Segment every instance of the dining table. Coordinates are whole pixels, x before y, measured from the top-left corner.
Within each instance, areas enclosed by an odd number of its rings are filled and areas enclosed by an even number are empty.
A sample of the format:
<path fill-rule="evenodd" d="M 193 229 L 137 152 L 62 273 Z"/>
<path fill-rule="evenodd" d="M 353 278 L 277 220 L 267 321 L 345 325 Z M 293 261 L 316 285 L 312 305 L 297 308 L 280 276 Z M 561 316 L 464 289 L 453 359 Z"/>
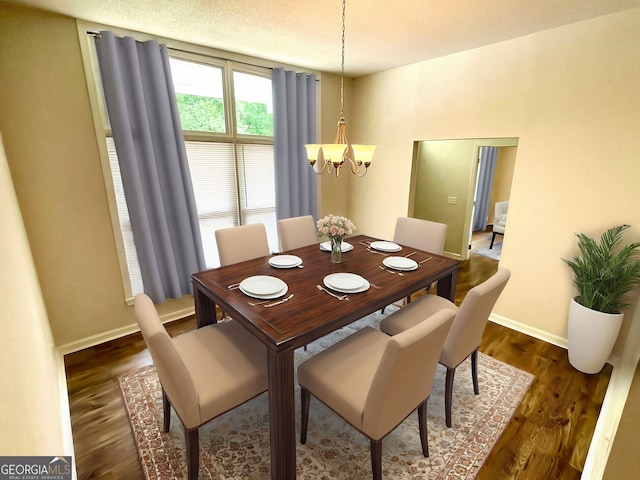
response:
<path fill-rule="evenodd" d="M 230 317 L 242 325 L 266 346 L 268 367 L 268 389 L 270 436 L 270 457 L 271 479 L 296 479 L 296 440 L 294 351 L 338 329 L 410 295 L 428 288 L 437 281 L 437 294 L 454 301 L 459 260 L 364 235 L 344 238 L 341 260 L 338 264 L 331 261 L 331 253 L 322 249 L 326 244 L 315 244 L 284 252 L 283 260 L 300 259 L 280 265 L 276 254 L 199 272 L 192 275 L 197 326 L 201 327 L 217 322 L 216 305 Z M 270 295 L 247 295 L 247 288 L 238 288 L 241 284 L 248 285 L 255 279 L 270 280 L 284 286 L 275 299 Z M 349 281 L 359 277 L 364 280 L 362 285 L 351 288 Z M 393 268 L 407 264 L 407 258 L 416 262 L 411 269 Z M 347 282 L 327 283 L 328 278 Z M 345 288 L 336 290 L 332 285 Z"/>

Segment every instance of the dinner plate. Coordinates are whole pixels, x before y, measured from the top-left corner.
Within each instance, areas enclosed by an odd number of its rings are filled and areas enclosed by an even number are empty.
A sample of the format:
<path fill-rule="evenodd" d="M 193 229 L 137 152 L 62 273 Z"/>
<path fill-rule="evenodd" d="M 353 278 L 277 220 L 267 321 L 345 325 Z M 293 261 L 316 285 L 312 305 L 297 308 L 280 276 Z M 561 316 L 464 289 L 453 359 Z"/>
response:
<path fill-rule="evenodd" d="M 287 292 L 288 288 L 287 284 L 276 277 L 261 275 L 246 278 L 240 283 L 239 288 L 243 293 L 254 298 L 267 299 L 277 298 L 283 295 Z"/>
<path fill-rule="evenodd" d="M 331 274 L 324 277 L 323 282 L 325 286 L 341 293 L 358 293 L 366 291 L 370 288 L 370 283 L 364 278 L 358 275 L 349 273 L 334 273 L 336 274 Z"/>
<path fill-rule="evenodd" d="M 268 262 L 272 267 L 279 268 L 293 268 L 297 267 L 302 264 L 302 260 L 300 257 L 293 255 L 277 255 L 269 258 Z"/>
<path fill-rule="evenodd" d="M 413 260 L 409 258 L 403 257 L 391 256 L 383 259 L 383 264 L 387 267 L 399 270 L 407 271 L 414 270 L 418 268 L 418 264 Z"/>
<path fill-rule="evenodd" d="M 370 247 L 376 250 L 387 252 L 396 252 L 402 250 L 401 246 L 393 242 L 383 241 L 375 241 L 370 243 Z"/>
<path fill-rule="evenodd" d="M 349 251 L 353 249 L 353 245 L 349 244 L 348 242 L 342 241 L 341 244 L 341 249 L 343 253 Z M 320 243 L 320 249 L 324 251 L 330 252 L 331 250 L 331 242 L 327 241 L 328 242 L 324 242 Z"/>

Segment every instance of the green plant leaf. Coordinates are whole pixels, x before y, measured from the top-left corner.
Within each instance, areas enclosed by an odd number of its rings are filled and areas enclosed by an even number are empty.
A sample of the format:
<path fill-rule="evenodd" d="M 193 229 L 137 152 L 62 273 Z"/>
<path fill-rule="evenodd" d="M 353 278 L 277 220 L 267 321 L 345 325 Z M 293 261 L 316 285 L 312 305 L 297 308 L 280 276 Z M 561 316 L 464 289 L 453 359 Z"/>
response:
<path fill-rule="evenodd" d="M 635 286 L 640 285 L 640 241 L 618 248 L 624 233 L 630 225 L 620 225 L 609 229 L 602 234 L 598 242 L 584 234 L 576 234 L 579 252 L 572 260 L 563 259 L 573 272 L 573 284 L 578 291 L 578 302 L 585 307 L 605 313 L 616 313 L 628 306 L 628 299 L 627 295 Z"/>

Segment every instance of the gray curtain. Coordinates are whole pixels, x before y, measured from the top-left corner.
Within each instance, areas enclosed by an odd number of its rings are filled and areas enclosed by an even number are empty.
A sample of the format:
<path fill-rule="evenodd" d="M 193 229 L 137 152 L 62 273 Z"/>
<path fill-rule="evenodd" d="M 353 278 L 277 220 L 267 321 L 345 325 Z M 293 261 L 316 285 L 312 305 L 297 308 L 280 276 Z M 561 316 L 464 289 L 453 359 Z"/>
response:
<path fill-rule="evenodd" d="M 281 219 L 305 215 L 317 217 L 316 176 L 306 158 L 305 144 L 315 143 L 316 133 L 316 75 L 286 71 L 282 68 L 275 68 L 272 74 L 274 113 L 274 150 L 276 205 L 276 218 Z"/>
<path fill-rule="evenodd" d="M 145 292 L 157 303 L 163 303 L 167 297 L 176 297 L 192 293 L 191 274 L 206 269 L 195 202 L 182 131 L 177 108 L 166 46 L 152 41 L 141 43 L 130 37 L 116 38 L 111 32 L 101 31 L 95 40 L 106 104 L 116 150 Z"/>
<path fill-rule="evenodd" d="M 484 231 L 487 225 L 491 193 L 498 149 L 497 147 L 482 146 L 480 150 L 480 162 L 476 192 L 476 196 L 474 210 L 473 231 Z"/>

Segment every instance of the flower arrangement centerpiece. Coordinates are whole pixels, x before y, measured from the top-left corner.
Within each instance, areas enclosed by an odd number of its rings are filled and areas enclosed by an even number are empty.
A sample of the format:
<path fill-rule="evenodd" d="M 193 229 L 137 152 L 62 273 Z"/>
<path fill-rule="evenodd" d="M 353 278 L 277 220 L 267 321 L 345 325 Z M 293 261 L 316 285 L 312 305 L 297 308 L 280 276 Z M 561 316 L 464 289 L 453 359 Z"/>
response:
<path fill-rule="evenodd" d="M 329 238 L 331 246 L 331 261 L 334 263 L 340 263 L 342 250 L 342 240 L 344 236 L 351 235 L 356 228 L 353 222 L 346 217 L 329 214 L 316 222 L 318 237 L 326 236 Z"/>

